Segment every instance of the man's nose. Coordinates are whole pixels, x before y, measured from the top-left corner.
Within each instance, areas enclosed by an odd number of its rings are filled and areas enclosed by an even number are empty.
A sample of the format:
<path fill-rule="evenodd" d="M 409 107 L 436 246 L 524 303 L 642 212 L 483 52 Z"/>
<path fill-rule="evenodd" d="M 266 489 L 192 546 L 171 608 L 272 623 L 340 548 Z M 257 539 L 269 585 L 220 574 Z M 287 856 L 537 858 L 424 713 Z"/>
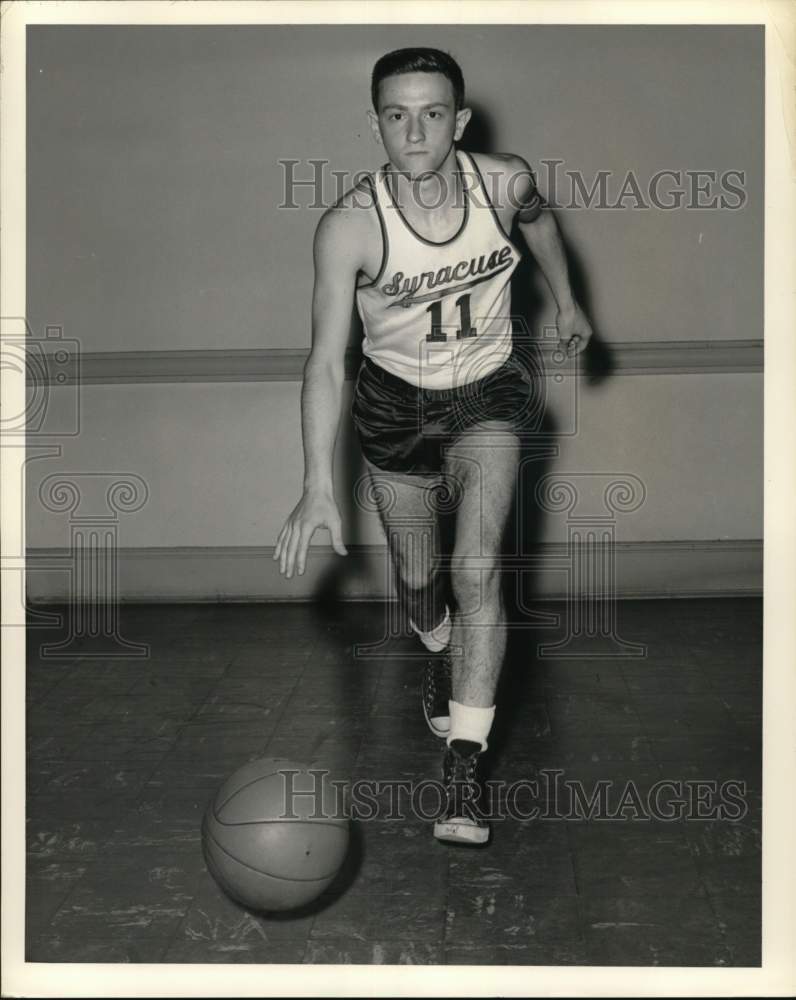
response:
<path fill-rule="evenodd" d="M 424 133 L 420 119 L 410 119 L 410 122 L 407 140 L 414 143 L 422 142 L 424 138 Z"/>

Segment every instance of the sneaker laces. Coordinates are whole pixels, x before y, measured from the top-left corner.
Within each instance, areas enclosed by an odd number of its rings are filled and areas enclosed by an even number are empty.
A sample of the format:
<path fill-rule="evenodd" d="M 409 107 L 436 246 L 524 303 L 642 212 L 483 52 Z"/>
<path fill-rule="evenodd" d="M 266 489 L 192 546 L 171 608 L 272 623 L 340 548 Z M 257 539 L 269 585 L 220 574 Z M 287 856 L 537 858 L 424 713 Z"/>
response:
<path fill-rule="evenodd" d="M 448 787 L 448 795 L 457 794 L 461 796 L 463 801 L 468 801 L 475 804 L 480 797 L 481 791 L 477 779 L 478 753 L 464 756 L 458 753 L 455 748 L 450 747 L 445 760 L 445 783 Z"/>
<path fill-rule="evenodd" d="M 433 707 L 438 698 L 445 700 L 445 707 L 447 711 L 447 701 L 450 696 L 452 676 L 452 669 L 450 656 L 446 653 L 442 655 L 428 658 L 424 677 L 426 701 L 429 708 Z"/>

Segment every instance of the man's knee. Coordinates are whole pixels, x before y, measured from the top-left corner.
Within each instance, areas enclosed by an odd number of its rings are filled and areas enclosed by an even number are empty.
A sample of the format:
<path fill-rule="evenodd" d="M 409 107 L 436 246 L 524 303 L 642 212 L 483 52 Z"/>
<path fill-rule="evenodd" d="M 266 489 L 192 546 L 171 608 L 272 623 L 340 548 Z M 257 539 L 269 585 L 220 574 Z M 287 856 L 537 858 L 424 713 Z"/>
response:
<path fill-rule="evenodd" d="M 467 556 L 454 556 L 454 563 L 451 573 L 451 586 L 458 608 L 467 613 L 474 613 L 485 603 L 490 603 L 500 593 L 500 566 L 497 556 L 487 560 L 482 556 L 473 557 L 472 563 L 468 564 Z"/>

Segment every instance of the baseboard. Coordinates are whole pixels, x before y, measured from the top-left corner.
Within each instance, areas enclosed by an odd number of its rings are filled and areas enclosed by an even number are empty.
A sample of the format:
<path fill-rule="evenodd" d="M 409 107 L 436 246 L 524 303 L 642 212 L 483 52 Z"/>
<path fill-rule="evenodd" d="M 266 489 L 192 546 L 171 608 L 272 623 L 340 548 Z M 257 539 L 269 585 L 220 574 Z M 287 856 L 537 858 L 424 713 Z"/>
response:
<path fill-rule="evenodd" d="M 328 546 L 312 546 L 304 575 L 287 580 L 279 574 L 272 547 L 194 547 L 120 548 L 116 555 L 118 574 L 114 593 L 121 602 L 220 602 L 231 601 L 384 600 L 394 596 L 392 572 L 385 545 L 351 545 L 348 557 L 340 557 Z M 747 596 L 760 596 L 763 588 L 763 541 L 755 540 L 698 540 L 615 542 L 611 554 L 614 564 L 615 593 L 591 594 L 592 599 L 617 599 Z M 570 587 L 569 557 L 566 542 L 539 545 L 525 556 L 505 559 L 504 573 L 513 575 L 517 595 L 524 601 L 567 598 Z M 65 548 L 29 548 L 26 557 L 26 592 L 28 603 L 56 603 L 73 600 L 103 600 L 103 596 L 75 592 L 72 554 Z"/>

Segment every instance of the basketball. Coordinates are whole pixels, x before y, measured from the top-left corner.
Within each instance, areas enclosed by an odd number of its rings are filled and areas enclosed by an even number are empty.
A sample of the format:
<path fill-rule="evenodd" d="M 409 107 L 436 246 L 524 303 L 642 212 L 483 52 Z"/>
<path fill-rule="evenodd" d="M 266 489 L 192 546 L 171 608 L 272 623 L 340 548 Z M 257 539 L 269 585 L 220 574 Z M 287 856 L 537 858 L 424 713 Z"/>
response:
<path fill-rule="evenodd" d="M 260 911 L 282 911 L 300 907 L 317 898 L 335 878 L 344 860 L 349 842 L 349 826 L 326 773 L 319 767 L 310 770 L 306 765 L 283 759 L 264 758 L 247 763 L 228 778 L 208 805 L 202 825 L 202 844 L 207 867 L 219 885 L 229 896 L 249 909 Z"/>

